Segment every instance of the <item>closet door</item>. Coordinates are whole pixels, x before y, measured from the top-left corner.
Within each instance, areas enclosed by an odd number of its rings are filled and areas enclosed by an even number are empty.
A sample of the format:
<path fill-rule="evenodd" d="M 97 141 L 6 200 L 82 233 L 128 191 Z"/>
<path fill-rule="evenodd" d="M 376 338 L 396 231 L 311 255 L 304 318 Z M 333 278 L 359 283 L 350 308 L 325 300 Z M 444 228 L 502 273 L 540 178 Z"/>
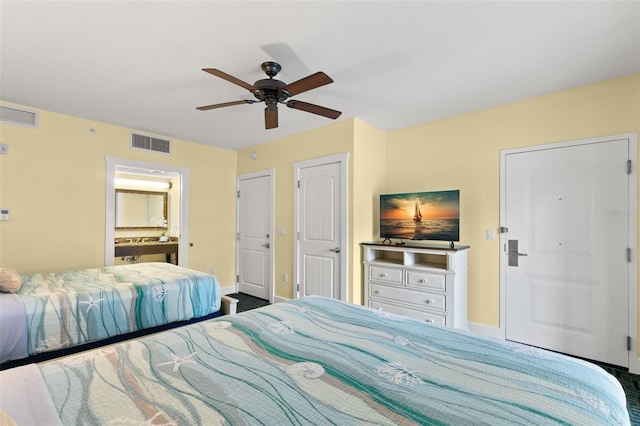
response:
<path fill-rule="evenodd" d="M 237 183 L 238 194 L 237 203 L 238 220 L 237 225 L 237 265 L 238 291 L 247 294 L 266 300 L 273 301 L 273 238 L 272 234 L 273 226 L 273 176 L 271 172 L 239 176 Z"/>

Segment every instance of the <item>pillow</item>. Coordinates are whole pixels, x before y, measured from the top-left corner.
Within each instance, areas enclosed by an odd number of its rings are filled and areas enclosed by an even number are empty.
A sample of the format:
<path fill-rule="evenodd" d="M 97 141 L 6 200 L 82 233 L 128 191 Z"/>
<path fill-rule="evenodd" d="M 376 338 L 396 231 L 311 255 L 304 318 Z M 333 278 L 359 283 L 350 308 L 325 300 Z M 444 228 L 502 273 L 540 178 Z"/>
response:
<path fill-rule="evenodd" d="M 17 426 L 17 424 L 11 416 L 5 412 L 0 410 L 0 425 L 3 426 Z"/>
<path fill-rule="evenodd" d="M 0 425 L 3 426 L 17 426 L 17 424 L 11 416 L 5 412 L 0 410 Z"/>
<path fill-rule="evenodd" d="M 0 292 L 11 293 L 16 293 L 20 288 L 22 284 L 22 280 L 20 275 L 12 268 L 5 266 L 0 265 Z"/>

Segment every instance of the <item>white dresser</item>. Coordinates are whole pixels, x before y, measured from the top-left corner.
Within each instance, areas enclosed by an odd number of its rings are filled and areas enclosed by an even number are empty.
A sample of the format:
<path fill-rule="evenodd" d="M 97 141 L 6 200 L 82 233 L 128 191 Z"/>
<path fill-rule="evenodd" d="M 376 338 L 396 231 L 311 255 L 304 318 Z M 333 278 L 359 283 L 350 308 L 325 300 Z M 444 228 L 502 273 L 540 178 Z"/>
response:
<path fill-rule="evenodd" d="M 363 250 L 365 286 L 365 305 L 387 312 L 406 316 L 434 324 L 458 328 L 467 329 L 467 251 L 469 246 L 458 246 L 454 248 L 423 244 L 387 245 L 373 242 L 362 244 Z"/>

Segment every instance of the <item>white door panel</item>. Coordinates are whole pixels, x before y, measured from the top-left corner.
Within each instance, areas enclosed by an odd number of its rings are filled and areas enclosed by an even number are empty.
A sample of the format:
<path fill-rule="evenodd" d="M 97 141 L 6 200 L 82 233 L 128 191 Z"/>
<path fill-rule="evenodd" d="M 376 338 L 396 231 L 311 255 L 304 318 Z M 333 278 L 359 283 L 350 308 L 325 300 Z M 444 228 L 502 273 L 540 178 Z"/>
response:
<path fill-rule="evenodd" d="M 244 293 L 267 300 L 272 300 L 272 291 L 273 275 L 272 240 L 273 218 L 272 210 L 273 202 L 273 175 L 259 173 L 240 177 L 237 182 L 238 194 L 238 246 L 237 250 L 238 278 L 238 291 Z"/>
<path fill-rule="evenodd" d="M 336 293 L 335 284 L 335 276 L 334 272 L 337 267 L 334 256 L 328 257 L 310 255 L 306 255 L 304 259 L 304 296 L 317 295 L 332 298 L 339 298 L 339 293 Z"/>
<path fill-rule="evenodd" d="M 299 198 L 301 202 L 299 243 L 301 260 L 301 292 L 304 296 L 319 295 L 333 298 L 335 296 L 333 287 L 335 282 L 339 282 L 340 272 L 339 252 L 331 251 L 340 246 L 340 163 L 334 163 L 300 169 L 300 187 Z"/>
<path fill-rule="evenodd" d="M 626 250 L 629 245 L 629 230 L 628 217 L 606 213 L 614 211 L 629 211 L 629 175 L 625 172 L 629 149 L 627 140 L 604 142 L 508 154 L 505 159 L 505 225 L 508 229 L 506 241 L 517 241 L 518 253 L 505 268 L 505 322 L 507 339 L 617 365 L 628 366 L 627 337 L 629 332 L 628 319 L 629 264 L 626 258 Z"/>
<path fill-rule="evenodd" d="M 295 165 L 297 178 L 297 199 L 296 203 L 297 229 L 297 242 L 296 276 L 300 296 L 316 295 L 346 300 L 346 284 L 345 280 L 346 256 L 345 230 L 346 226 L 346 157 L 337 160 L 329 160 L 325 162 L 320 159 L 312 164 Z"/>

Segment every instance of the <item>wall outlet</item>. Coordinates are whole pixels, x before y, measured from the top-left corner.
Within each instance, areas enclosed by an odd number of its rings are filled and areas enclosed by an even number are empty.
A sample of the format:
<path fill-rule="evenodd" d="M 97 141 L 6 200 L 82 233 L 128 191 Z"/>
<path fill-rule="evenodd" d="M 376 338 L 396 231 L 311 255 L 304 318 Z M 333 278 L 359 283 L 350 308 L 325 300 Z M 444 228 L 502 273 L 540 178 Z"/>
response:
<path fill-rule="evenodd" d="M 210 275 L 214 275 L 214 270 L 213 268 L 209 268 L 209 273 Z"/>
<path fill-rule="evenodd" d="M 287 273 L 283 273 L 282 278 L 283 282 L 288 282 L 288 275 Z"/>
<path fill-rule="evenodd" d="M 494 230 L 492 229 L 486 229 L 486 240 L 494 240 L 495 236 Z"/>
<path fill-rule="evenodd" d="M 3 155 L 8 155 L 8 144 L 4 143 L 0 143 L 0 154 Z"/>

